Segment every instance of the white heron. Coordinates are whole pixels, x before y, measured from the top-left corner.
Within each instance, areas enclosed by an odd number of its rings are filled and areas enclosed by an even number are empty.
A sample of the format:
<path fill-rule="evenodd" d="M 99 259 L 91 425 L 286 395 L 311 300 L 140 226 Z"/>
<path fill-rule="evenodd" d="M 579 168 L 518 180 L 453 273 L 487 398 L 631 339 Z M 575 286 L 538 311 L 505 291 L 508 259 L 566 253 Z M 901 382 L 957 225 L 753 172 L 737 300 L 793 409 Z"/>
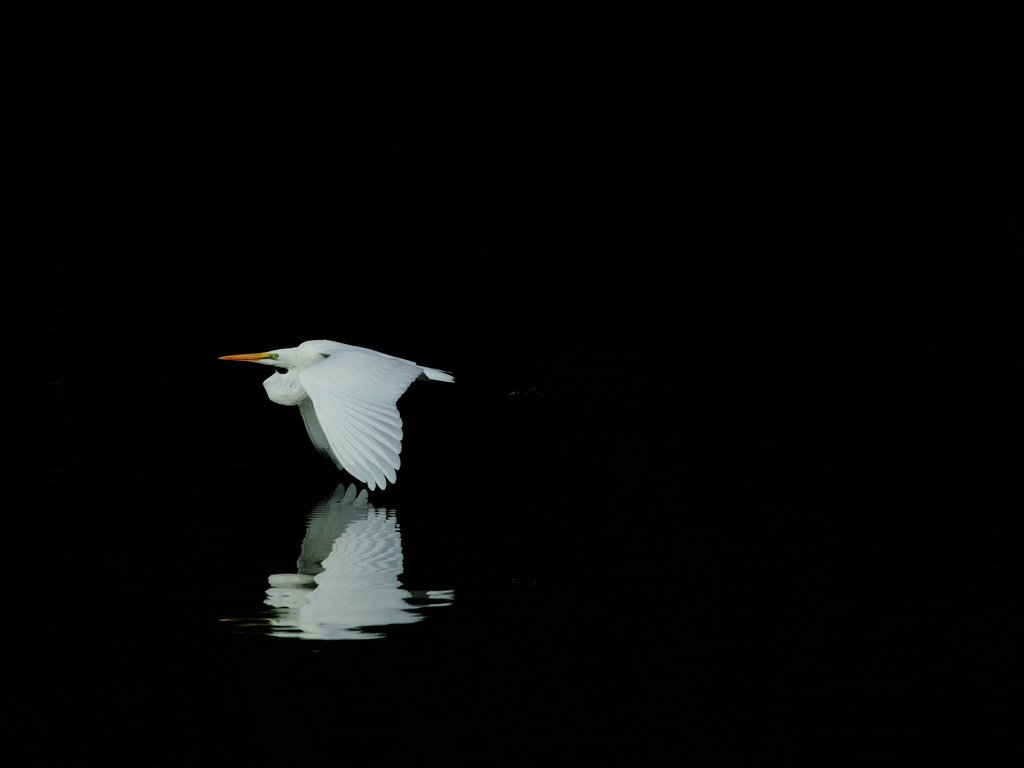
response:
<path fill-rule="evenodd" d="M 247 361 L 284 369 L 274 373 L 263 382 L 270 401 L 287 406 L 298 406 L 310 438 L 318 450 L 332 459 L 338 467 L 366 484 L 370 490 L 386 487 L 388 481 L 395 484 L 403 433 L 397 401 L 415 379 L 455 382 L 452 374 L 365 348 L 328 340 L 309 340 L 301 343 L 298 347 L 277 349 L 266 352 L 221 356 L 221 360 Z"/>

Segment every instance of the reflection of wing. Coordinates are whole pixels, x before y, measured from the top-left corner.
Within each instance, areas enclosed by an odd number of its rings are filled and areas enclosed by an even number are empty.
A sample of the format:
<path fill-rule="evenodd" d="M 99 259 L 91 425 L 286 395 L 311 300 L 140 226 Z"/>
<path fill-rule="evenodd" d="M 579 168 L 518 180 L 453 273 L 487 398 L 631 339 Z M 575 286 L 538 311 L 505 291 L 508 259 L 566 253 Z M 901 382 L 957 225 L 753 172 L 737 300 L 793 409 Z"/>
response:
<path fill-rule="evenodd" d="M 330 636 L 358 627 L 417 622 L 423 617 L 409 611 L 411 594 L 402 588 L 399 580 L 403 562 L 401 544 L 396 518 L 383 511 L 374 510 L 369 512 L 364 520 L 352 523 L 336 541 L 330 554 L 322 563 L 323 571 L 315 577 L 316 588 L 310 595 L 308 603 L 300 610 L 303 627 L 315 626 L 320 634 Z"/>
<path fill-rule="evenodd" d="M 330 498 L 316 506 L 310 516 L 298 563 L 298 574 L 274 574 L 269 579 L 266 602 L 276 609 L 279 634 L 325 639 L 380 637 L 358 628 L 420 621 L 423 617 L 412 609 L 419 607 L 409 602 L 413 595 L 402 587 L 400 581 L 403 565 L 401 538 L 396 517 L 385 510 L 378 510 L 368 503 L 365 489 L 357 493 L 354 485 L 340 484 Z M 428 594 L 434 605 L 448 604 L 450 593 Z"/>
<path fill-rule="evenodd" d="M 408 387 L 424 371 L 421 367 L 408 361 L 385 356 L 355 347 L 347 347 L 336 351 L 320 363 L 301 370 L 299 374 L 300 380 L 314 406 L 319 426 L 334 459 L 355 478 L 366 483 L 370 489 L 385 488 L 388 481 L 395 483 L 403 434 L 402 423 L 396 404 Z M 304 415 L 313 443 L 320 445 L 314 429 L 310 429 L 310 419 Z"/>
<path fill-rule="evenodd" d="M 357 494 L 356 485 L 339 484 L 331 497 L 319 503 L 310 513 L 297 567 L 298 573 L 313 576 L 323 571 L 322 562 L 330 553 L 336 540 L 343 534 L 350 524 L 366 517 L 369 509 L 366 489 L 362 490 Z"/>

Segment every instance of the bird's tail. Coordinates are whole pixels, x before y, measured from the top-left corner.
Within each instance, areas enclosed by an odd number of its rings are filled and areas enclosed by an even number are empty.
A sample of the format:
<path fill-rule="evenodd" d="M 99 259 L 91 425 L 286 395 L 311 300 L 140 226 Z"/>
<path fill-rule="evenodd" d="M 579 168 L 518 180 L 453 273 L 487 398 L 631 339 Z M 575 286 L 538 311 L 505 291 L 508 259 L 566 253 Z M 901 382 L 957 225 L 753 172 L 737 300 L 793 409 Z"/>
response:
<path fill-rule="evenodd" d="M 424 378 L 432 380 L 453 383 L 455 380 L 453 374 L 436 369 L 421 366 L 422 372 L 419 378 Z"/>

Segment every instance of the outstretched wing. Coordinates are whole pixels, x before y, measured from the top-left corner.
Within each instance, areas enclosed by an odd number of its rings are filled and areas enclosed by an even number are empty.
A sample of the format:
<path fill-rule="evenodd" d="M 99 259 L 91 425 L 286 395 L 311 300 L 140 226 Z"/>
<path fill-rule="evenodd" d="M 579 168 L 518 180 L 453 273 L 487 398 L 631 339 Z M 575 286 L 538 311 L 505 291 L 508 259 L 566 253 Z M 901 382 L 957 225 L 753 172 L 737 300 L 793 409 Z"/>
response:
<path fill-rule="evenodd" d="M 412 382 L 424 372 L 422 367 L 408 361 L 383 355 L 357 347 L 340 346 L 322 361 L 299 372 L 300 380 L 312 403 L 320 430 L 336 462 L 356 479 L 366 483 L 369 489 L 385 488 L 388 480 L 394 484 L 400 463 L 401 442 L 403 436 L 402 421 L 395 403 Z M 304 415 L 311 438 L 322 449 L 318 435 L 309 429 L 310 419 Z"/>

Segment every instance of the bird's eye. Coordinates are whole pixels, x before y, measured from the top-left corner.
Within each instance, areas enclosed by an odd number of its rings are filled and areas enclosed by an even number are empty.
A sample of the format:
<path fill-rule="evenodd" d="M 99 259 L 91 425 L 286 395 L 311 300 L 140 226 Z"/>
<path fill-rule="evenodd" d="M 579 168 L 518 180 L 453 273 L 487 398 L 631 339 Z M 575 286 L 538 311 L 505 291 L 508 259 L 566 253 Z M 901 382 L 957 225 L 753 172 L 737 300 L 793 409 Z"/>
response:
<path fill-rule="evenodd" d="M 275 359 L 273 360 L 279 359 L 279 354 L 277 353 L 269 353 L 268 356 L 269 359 Z"/>

